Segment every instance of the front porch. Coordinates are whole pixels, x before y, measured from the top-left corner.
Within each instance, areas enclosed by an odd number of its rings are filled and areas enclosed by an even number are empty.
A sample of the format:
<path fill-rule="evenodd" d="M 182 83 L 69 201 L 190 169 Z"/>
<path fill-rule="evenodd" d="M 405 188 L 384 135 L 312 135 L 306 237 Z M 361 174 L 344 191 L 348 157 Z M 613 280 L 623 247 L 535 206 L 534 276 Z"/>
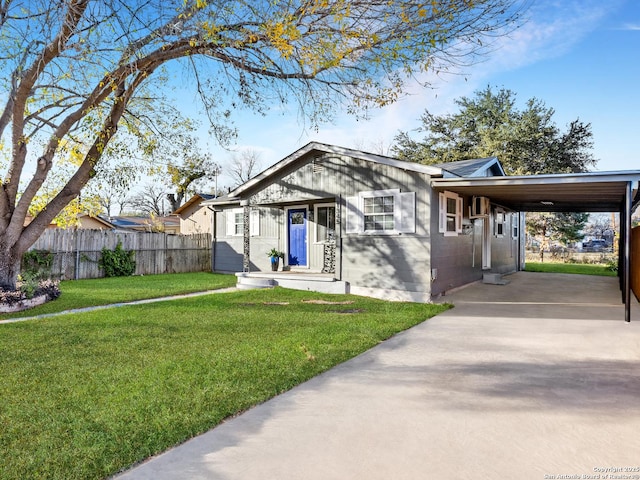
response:
<path fill-rule="evenodd" d="M 269 288 L 280 286 L 285 288 L 335 294 L 345 294 L 350 292 L 349 283 L 336 279 L 333 273 L 319 273 L 296 270 L 297 271 L 265 272 L 242 272 L 236 273 L 237 279 L 237 288 L 242 289 Z"/>

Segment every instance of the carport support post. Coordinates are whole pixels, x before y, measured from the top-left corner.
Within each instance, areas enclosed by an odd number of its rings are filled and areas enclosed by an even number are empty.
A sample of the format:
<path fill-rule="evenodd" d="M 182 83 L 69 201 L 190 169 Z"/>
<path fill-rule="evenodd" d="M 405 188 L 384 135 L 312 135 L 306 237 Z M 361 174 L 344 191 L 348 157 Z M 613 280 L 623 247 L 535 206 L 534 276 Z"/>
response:
<path fill-rule="evenodd" d="M 624 255 L 623 264 L 623 295 L 625 306 L 625 322 L 630 322 L 630 313 L 631 307 L 630 298 L 631 294 L 630 287 L 630 259 L 631 237 L 632 193 L 632 182 L 627 182 L 624 207 L 624 224 L 621 220 L 621 230 L 624 226 L 623 252 L 620 252 Z"/>

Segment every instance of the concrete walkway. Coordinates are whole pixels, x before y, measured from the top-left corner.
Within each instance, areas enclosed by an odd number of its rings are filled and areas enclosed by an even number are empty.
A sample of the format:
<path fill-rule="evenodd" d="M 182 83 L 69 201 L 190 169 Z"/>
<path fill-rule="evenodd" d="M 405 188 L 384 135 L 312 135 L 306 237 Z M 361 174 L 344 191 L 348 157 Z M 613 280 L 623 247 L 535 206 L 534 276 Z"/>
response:
<path fill-rule="evenodd" d="M 640 468 L 640 310 L 634 298 L 631 324 L 626 325 L 616 278 L 520 273 L 507 277 L 512 282 L 505 286 L 474 284 L 445 299 L 456 304 L 456 308 L 400 334 L 369 351 L 245 413 L 192 440 L 117 477 L 122 480 L 203 479 L 238 480 L 291 479 L 319 480 L 338 479 L 449 479 L 640 478 L 640 471 L 610 469 Z"/>
<path fill-rule="evenodd" d="M 195 297 L 220 293 L 224 293 L 237 290 L 237 287 L 230 287 L 213 290 L 160 297 L 110 304 L 86 307 L 67 310 L 45 314 L 6 319 L 0 319 L 0 324 L 11 323 L 48 318 L 74 313 L 78 313 L 115 308 L 134 305 L 154 303 Z"/>

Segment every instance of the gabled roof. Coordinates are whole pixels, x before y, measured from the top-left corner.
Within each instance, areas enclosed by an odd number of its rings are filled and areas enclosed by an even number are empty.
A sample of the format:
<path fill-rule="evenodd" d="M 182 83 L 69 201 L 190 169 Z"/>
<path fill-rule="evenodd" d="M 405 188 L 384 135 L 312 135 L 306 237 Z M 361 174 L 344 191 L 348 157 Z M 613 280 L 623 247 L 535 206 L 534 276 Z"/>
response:
<path fill-rule="evenodd" d="M 173 213 L 173 215 L 178 215 L 186 209 L 191 206 L 199 203 L 205 200 L 208 200 L 216 198 L 216 196 L 212 194 L 196 193 L 190 199 L 177 209 Z"/>
<path fill-rule="evenodd" d="M 464 160 L 438 164 L 433 166 L 443 169 L 445 178 L 456 177 L 477 177 L 502 176 L 506 175 L 497 157 Z"/>
<path fill-rule="evenodd" d="M 442 170 L 437 167 L 410 162 L 401 161 L 390 157 L 360 151 L 316 142 L 310 142 L 310 143 L 296 151 L 254 177 L 247 182 L 233 190 L 226 196 L 224 200 L 228 201 L 238 197 L 258 184 L 294 163 L 311 152 L 328 153 L 339 155 L 343 155 L 378 164 L 391 166 L 408 171 L 427 174 L 433 176 L 442 176 Z M 220 201 L 212 200 L 207 201 L 206 204 L 223 203 L 222 197 Z"/>
<path fill-rule="evenodd" d="M 78 215 L 78 219 L 81 220 L 81 218 L 88 218 L 93 220 L 101 224 L 107 229 L 112 229 L 115 227 L 112 223 L 98 215 L 99 216 L 95 216 L 83 213 Z"/>

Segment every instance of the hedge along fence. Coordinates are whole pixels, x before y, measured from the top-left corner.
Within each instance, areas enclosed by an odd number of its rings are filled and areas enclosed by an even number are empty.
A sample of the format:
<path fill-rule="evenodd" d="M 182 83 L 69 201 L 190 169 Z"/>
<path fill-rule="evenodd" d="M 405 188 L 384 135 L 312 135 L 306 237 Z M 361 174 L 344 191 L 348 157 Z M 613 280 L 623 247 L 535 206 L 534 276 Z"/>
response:
<path fill-rule="evenodd" d="M 47 229 L 30 250 L 41 250 L 50 252 L 54 255 L 51 272 L 52 278 L 67 279 L 104 278 L 104 273 L 99 264 L 102 248 L 113 250 L 120 241 L 124 250 L 135 251 L 136 275 L 206 271 L 211 269 L 211 234 L 175 235 L 160 233 L 138 232 L 121 232 L 81 229 L 75 230 Z"/>

